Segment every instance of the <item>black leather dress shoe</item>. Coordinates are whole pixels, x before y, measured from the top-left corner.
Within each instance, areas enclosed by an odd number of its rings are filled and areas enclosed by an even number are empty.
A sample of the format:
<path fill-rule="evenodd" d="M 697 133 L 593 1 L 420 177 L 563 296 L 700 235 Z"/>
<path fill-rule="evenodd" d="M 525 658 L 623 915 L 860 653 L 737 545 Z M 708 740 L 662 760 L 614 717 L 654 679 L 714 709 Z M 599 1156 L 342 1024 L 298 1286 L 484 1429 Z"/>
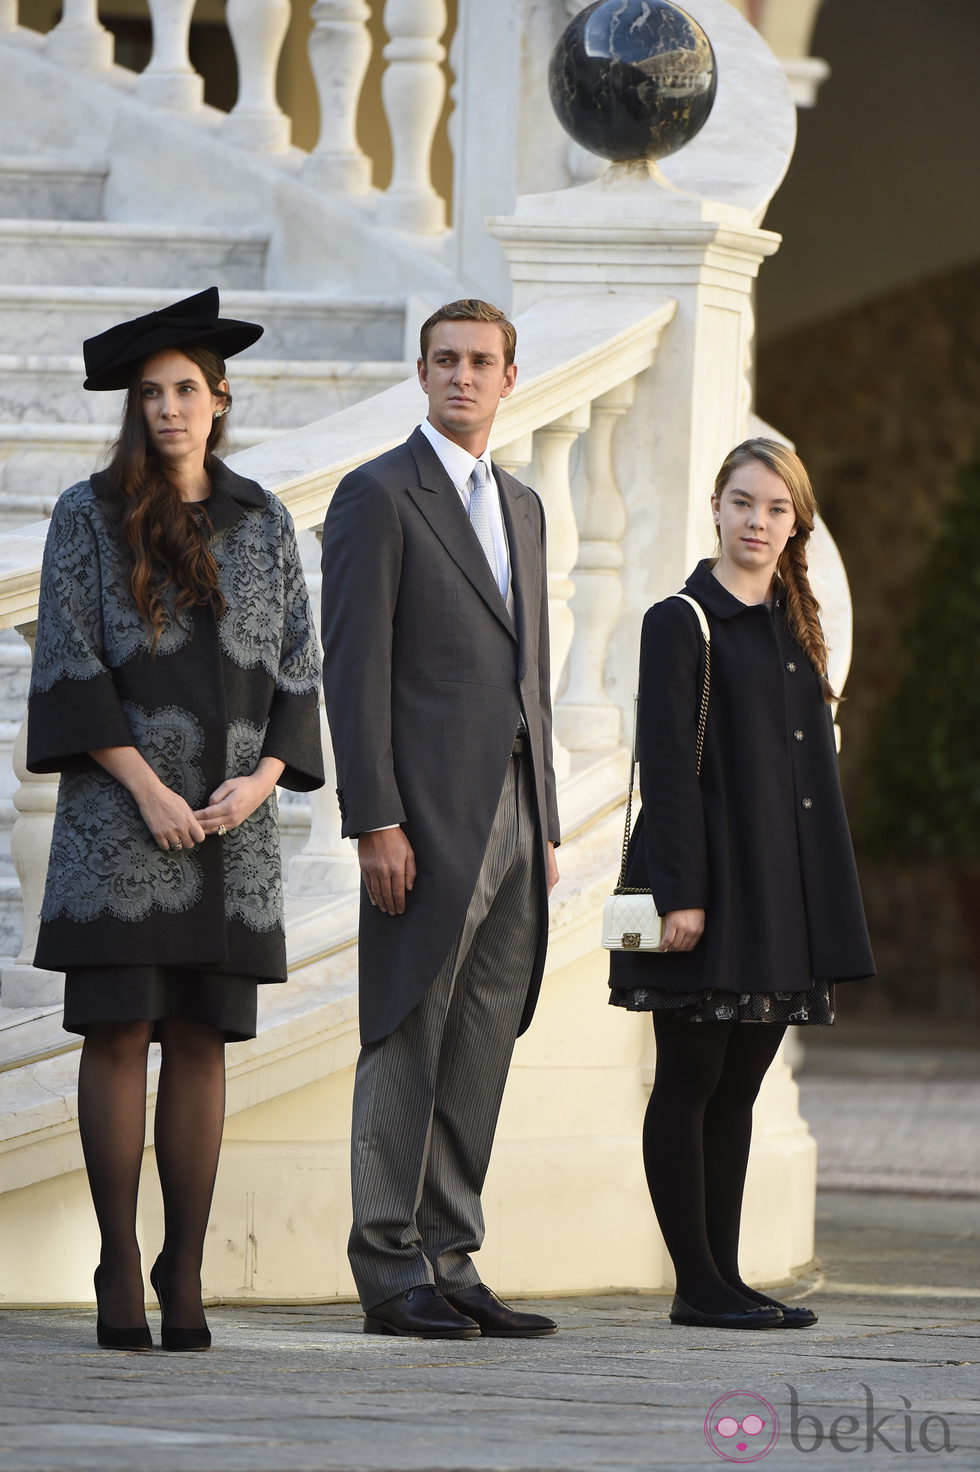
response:
<path fill-rule="evenodd" d="M 364 1317 L 364 1333 L 433 1338 L 471 1339 L 479 1336 L 481 1330 L 472 1318 L 455 1310 L 437 1291 L 432 1284 L 422 1284 L 394 1296 L 371 1309 Z"/>
<path fill-rule="evenodd" d="M 540 1337 L 557 1333 L 557 1324 L 546 1316 L 516 1310 L 501 1301 L 489 1287 L 482 1283 L 472 1287 L 444 1293 L 445 1300 L 454 1308 L 467 1315 L 478 1324 L 481 1334 L 486 1337 Z"/>
<path fill-rule="evenodd" d="M 774 1305 L 769 1307 L 761 1305 L 733 1312 L 717 1314 L 708 1314 L 692 1308 L 675 1295 L 668 1315 L 672 1324 L 692 1327 L 734 1329 L 761 1329 L 781 1326 L 783 1318 L 783 1312 Z"/>

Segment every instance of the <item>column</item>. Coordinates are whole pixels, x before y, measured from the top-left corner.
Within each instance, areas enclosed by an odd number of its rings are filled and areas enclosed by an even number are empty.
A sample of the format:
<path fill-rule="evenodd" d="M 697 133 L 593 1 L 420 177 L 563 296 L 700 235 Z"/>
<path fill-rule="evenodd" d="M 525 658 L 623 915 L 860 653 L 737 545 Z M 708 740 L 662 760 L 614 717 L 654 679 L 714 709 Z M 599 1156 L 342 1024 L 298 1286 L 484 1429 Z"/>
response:
<path fill-rule="evenodd" d="M 46 38 L 45 49 L 50 58 L 72 69 L 89 72 L 105 71 L 112 66 L 114 55 L 114 37 L 98 20 L 98 0 L 64 0 L 62 18 Z M 9 8 L 16 14 L 16 0 Z"/>
<path fill-rule="evenodd" d="M 570 600 L 575 590 L 570 574 L 578 557 L 579 539 L 571 491 L 569 465 L 572 447 L 580 434 L 589 427 L 589 406 L 585 405 L 559 418 L 535 432 L 531 482 L 543 501 L 547 522 L 548 590 L 551 656 L 552 698 L 556 701 L 562 675 L 573 640 L 574 620 Z M 554 748 L 555 773 L 559 780 L 567 776 L 570 768 L 570 755 L 556 733 Z"/>
<path fill-rule="evenodd" d="M 616 426 L 635 401 L 635 380 L 631 380 L 593 400 L 590 428 L 582 443 L 582 455 L 573 493 L 580 539 L 578 557 L 572 577 L 575 592 L 572 604 L 575 632 L 569 657 L 567 686 L 555 713 L 555 726 L 561 742 L 571 750 L 594 750 L 618 746 L 622 736 L 621 709 L 607 696 L 604 678 L 606 651 L 622 605 L 621 571 L 624 559 L 621 542 L 626 528 L 626 508 L 616 477 L 612 452 Z"/>
<path fill-rule="evenodd" d="M 188 51 L 188 36 L 195 0 L 148 0 L 153 30 L 153 51 L 150 63 L 137 79 L 136 96 L 153 105 L 178 112 L 192 112 L 200 107 L 203 99 L 203 80 L 191 67 Z"/>
<path fill-rule="evenodd" d="M 291 122 L 278 105 L 276 94 L 277 68 L 291 13 L 290 0 L 227 0 L 226 17 L 236 56 L 239 84 L 237 102 L 223 127 L 225 141 L 258 153 L 282 153 L 290 146 Z"/>
<path fill-rule="evenodd" d="M 372 165 L 359 146 L 356 135 L 356 114 L 364 78 L 371 55 L 371 40 L 367 25 L 370 15 L 368 5 L 361 0 L 317 0 L 311 11 L 314 24 L 309 41 L 309 54 L 320 103 L 320 130 L 318 143 L 304 165 L 303 176 L 306 182 L 325 191 L 351 195 L 363 194 L 370 188 Z"/>
<path fill-rule="evenodd" d="M 21 950 L 14 965 L 4 967 L 0 984 L 0 993 L 4 1007 L 27 1007 L 58 1004 L 64 995 L 62 973 L 37 970 L 32 963 L 39 925 L 40 911 L 58 789 L 58 776 L 29 774 L 25 765 L 27 724 L 25 718 L 15 742 L 13 760 L 14 770 L 20 784 L 13 799 L 18 815 L 11 834 L 11 854 L 21 887 L 24 914 Z M 33 656 L 36 624 L 19 626 L 18 631 L 26 640 Z"/>
<path fill-rule="evenodd" d="M 446 49 L 439 42 L 448 21 L 445 0 L 387 0 L 383 17 L 390 40 L 383 51 L 387 66 L 382 83 L 382 95 L 392 143 L 393 159 L 392 179 L 379 209 L 379 219 L 395 228 L 420 233 L 438 233 L 445 228 L 445 206 L 431 182 L 431 150 L 445 95 L 445 80 L 441 67 Z M 488 85 L 488 117 L 493 116 L 493 84 Z"/>

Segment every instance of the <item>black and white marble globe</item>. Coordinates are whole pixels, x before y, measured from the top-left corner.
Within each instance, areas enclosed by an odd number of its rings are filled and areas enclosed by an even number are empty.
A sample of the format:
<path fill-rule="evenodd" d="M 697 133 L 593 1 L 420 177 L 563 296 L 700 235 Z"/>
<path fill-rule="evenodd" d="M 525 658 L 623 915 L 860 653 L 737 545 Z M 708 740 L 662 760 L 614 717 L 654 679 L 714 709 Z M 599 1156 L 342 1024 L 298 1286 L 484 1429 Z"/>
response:
<path fill-rule="evenodd" d="M 698 133 L 709 116 L 716 92 L 717 68 L 713 49 L 702 27 L 679 6 L 667 0 L 597 0 L 574 17 L 556 44 L 549 66 L 549 91 L 556 114 L 570 136 L 589 151 L 615 162 L 653 162 L 678 150 Z"/>

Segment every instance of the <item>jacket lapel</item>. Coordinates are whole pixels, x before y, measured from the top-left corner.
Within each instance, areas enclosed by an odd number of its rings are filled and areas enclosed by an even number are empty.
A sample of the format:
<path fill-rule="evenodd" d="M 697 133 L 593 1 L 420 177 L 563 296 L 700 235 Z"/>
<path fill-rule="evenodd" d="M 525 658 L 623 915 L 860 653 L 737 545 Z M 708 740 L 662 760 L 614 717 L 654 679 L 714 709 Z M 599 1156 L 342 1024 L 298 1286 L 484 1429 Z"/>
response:
<path fill-rule="evenodd" d="M 417 429 L 407 442 L 419 471 L 419 488 L 407 487 L 408 493 L 450 556 L 510 634 L 515 637 L 515 628 L 478 539 L 470 524 L 456 488 L 424 435 Z M 516 607 L 517 579 L 515 571 L 514 578 Z"/>

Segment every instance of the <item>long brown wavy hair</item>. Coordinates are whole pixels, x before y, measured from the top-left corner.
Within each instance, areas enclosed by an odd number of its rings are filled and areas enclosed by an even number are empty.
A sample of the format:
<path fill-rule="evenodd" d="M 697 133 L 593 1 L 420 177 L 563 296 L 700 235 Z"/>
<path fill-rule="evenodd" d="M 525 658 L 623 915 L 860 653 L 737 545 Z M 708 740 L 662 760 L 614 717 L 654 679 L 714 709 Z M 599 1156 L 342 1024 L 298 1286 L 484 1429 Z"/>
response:
<path fill-rule="evenodd" d="M 839 700 L 828 679 L 828 649 L 819 616 L 820 610 L 808 577 L 807 546 L 813 530 L 818 509 L 810 478 L 800 458 L 785 446 L 776 441 L 760 437 L 744 441 L 727 455 L 715 479 L 715 495 L 719 497 L 731 476 L 748 461 L 756 460 L 780 477 L 790 494 L 796 521 L 796 534 L 789 539 L 777 565 L 776 574 L 783 588 L 790 632 L 807 656 L 819 676 L 824 696 L 828 703 Z"/>
<path fill-rule="evenodd" d="M 193 503 L 184 502 L 150 443 L 140 394 L 144 367 L 142 363 L 131 377 L 119 435 L 112 448 L 106 471 L 110 501 L 115 502 L 124 546 L 130 557 L 129 589 L 155 649 L 171 616 L 193 606 L 210 603 L 220 614 L 226 605 L 218 583 L 218 566 L 208 545 L 207 523 Z M 178 349 L 199 368 L 211 393 L 223 399 L 226 410 L 231 408 L 231 394 L 219 388 L 226 375 L 224 362 L 214 351 L 191 344 Z M 226 420 L 224 415 L 214 418 L 205 451 L 204 469 L 210 476 L 213 459 L 225 439 Z"/>

